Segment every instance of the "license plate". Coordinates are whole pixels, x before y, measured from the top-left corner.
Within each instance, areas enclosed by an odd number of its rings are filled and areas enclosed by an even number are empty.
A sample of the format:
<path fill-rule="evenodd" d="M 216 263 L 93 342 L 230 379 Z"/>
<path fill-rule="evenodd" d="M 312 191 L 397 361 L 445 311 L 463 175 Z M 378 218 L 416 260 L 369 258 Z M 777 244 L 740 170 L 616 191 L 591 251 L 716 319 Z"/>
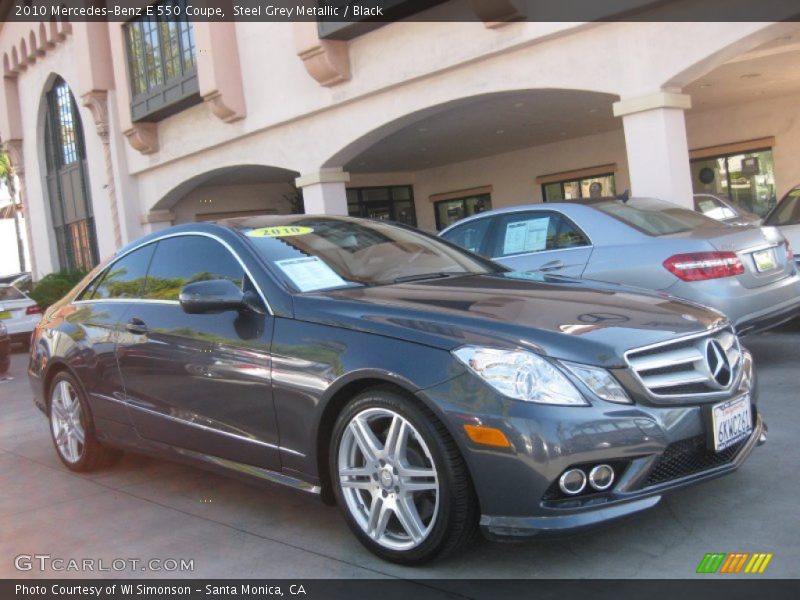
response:
<path fill-rule="evenodd" d="M 775 269 L 777 265 L 775 255 L 774 249 L 770 248 L 752 253 L 757 270 L 761 272 Z"/>
<path fill-rule="evenodd" d="M 11 319 L 12 315 L 11 311 L 0 311 L 0 320 Z"/>
<path fill-rule="evenodd" d="M 741 397 L 714 405 L 712 409 L 712 432 L 715 452 L 720 452 L 750 435 L 753 429 L 751 411 L 750 397 L 746 395 Z"/>

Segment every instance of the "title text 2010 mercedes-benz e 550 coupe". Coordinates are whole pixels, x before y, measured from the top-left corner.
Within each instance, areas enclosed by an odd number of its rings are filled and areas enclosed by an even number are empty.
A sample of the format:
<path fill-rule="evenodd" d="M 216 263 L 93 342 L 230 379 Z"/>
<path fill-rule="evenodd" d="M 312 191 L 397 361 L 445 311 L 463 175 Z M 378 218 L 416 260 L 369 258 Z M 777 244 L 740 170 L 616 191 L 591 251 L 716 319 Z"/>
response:
<path fill-rule="evenodd" d="M 237 475 L 286 484 L 338 504 L 355 535 L 368 548 L 386 559 L 410 564 L 423 562 L 464 545 L 479 528 L 491 538 L 505 538 L 567 531 L 621 517 L 654 506 L 666 491 L 734 471 L 766 435 L 758 410 L 752 360 L 721 313 L 658 293 L 635 292 L 620 286 L 510 271 L 420 231 L 385 223 L 345 218 L 293 215 L 180 226 L 152 234 L 122 249 L 47 313 L 34 334 L 29 371 L 37 405 L 48 415 L 56 451 L 67 468 L 81 472 L 114 462 L 121 449 L 173 457 Z"/>

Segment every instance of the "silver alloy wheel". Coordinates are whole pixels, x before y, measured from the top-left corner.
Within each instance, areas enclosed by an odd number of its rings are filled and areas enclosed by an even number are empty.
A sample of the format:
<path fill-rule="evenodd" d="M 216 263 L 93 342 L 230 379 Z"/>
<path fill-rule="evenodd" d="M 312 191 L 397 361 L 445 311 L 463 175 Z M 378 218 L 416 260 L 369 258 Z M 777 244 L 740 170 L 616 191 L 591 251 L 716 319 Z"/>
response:
<path fill-rule="evenodd" d="M 338 464 L 339 480 L 348 510 L 364 532 L 382 547 L 393 550 L 408 550 L 419 546 L 428 536 L 434 527 L 439 509 L 439 480 L 430 450 L 421 435 L 407 419 L 392 410 L 381 408 L 369 408 L 360 412 L 352 418 L 343 432 L 338 452 Z"/>
<path fill-rule="evenodd" d="M 51 396 L 51 427 L 55 443 L 61 456 L 69 463 L 77 463 L 82 457 L 85 446 L 85 432 L 81 420 L 82 410 L 77 394 L 69 382 L 62 380 L 53 388 Z"/>

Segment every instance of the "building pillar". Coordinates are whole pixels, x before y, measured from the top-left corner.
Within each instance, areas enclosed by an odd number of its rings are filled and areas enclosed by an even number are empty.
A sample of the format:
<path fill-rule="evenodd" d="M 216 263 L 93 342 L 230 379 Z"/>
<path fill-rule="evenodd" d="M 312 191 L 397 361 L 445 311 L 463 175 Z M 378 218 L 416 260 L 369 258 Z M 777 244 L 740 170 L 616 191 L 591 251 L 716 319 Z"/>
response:
<path fill-rule="evenodd" d="M 689 152 L 686 133 L 684 111 L 692 106 L 689 95 L 667 92 L 658 92 L 650 95 L 632 98 L 626 98 L 614 103 L 613 110 L 616 117 L 622 116 L 632 196 L 660 198 L 693 209 L 691 172 L 689 162 Z"/>
<path fill-rule="evenodd" d="M 306 214 L 321 214 L 344 215 L 348 214 L 346 190 L 346 184 L 350 179 L 350 174 L 339 168 L 325 169 L 305 174 L 295 180 L 297 187 L 302 189 L 303 194 L 304 210 Z"/>
<path fill-rule="evenodd" d="M 22 207 L 23 216 L 25 221 L 25 239 L 22 246 L 18 246 L 23 262 L 25 254 L 25 246 L 27 246 L 29 262 L 26 266 L 31 273 L 34 279 L 37 279 L 37 272 L 32 231 L 31 219 L 27 194 L 25 179 L 24 155 L 22 145 L 22 140 L 7 140 L 4 145 L 7 152 L 12 169 L 10 180 L 16 177 L 16 184 L 15 189 L 8 189 L 11 194 L 11 200 L 15 207 L 19 203 Z M 14 218 L 19 222 L 17 213 Z"/>
<path fill-rule="evenodd" d="M 175 214 L 169 210 L 151 210 L 150 212 L 142 216 L 141 223 L 144 234 L 149 234 L 169 227 L 173 225 L 175 220 Z"/>

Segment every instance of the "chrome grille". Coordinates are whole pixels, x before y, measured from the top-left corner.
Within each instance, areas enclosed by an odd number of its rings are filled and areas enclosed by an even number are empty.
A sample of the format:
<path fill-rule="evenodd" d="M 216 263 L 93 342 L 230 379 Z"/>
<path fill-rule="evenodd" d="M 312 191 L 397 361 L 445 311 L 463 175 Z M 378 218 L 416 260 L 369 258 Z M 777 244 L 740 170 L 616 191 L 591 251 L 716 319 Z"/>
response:
<path fill-rule="evenodd" d="M 730 327 L 712 332 L 707 332 L 665 343 L 629 351 L 625 354 L 629 366 L 652 396 L 659 398 L 676 398 L 686 396 L 718 395 L 726 392 L 737 380 L 741 367 L 741 350 L 738 339 Z M 719 360 L 725 355 L 730 374 L 726 379 L 724 361 Z"/>

